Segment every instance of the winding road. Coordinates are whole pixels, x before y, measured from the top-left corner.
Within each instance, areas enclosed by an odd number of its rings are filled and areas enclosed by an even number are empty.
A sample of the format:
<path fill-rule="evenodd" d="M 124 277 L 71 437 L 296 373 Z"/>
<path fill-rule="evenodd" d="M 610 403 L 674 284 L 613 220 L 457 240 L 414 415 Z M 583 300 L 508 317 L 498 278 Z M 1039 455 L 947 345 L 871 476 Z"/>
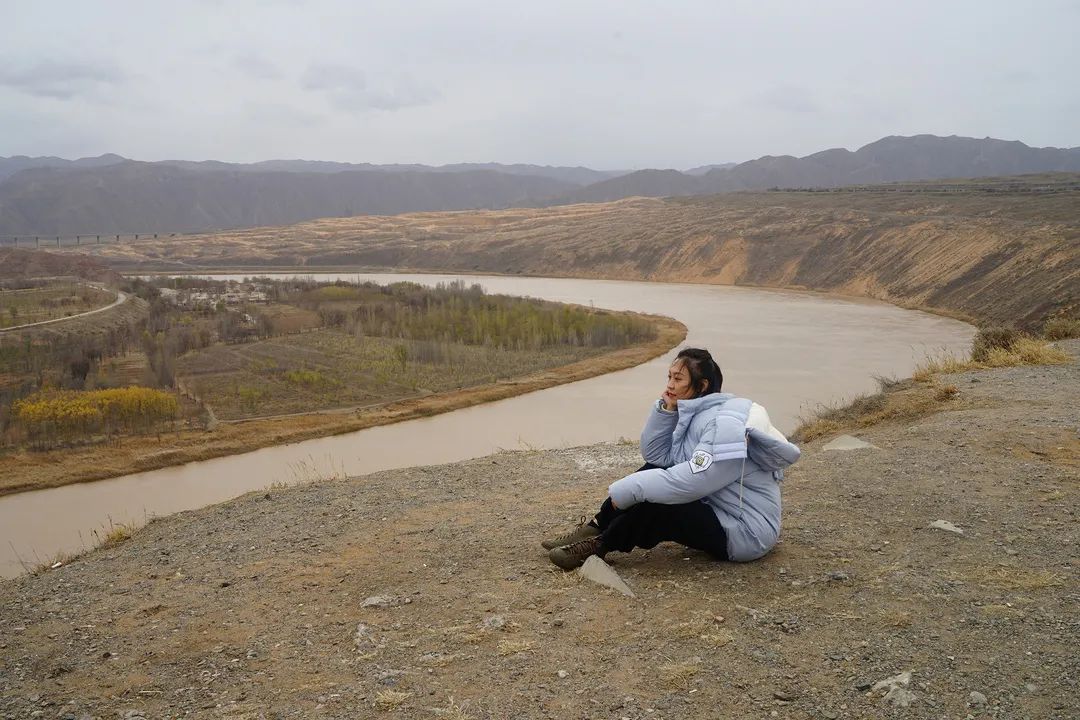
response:
<path fill-rule="evenodd" d="M 117 296 L 115 300 L 109 305 L 69 316 L 19 325 L 5 328 L 0 328 L 0 334 L 50 324 L 58 323 L 73 320 L 109 310 L 118 306 L 127 301 L 130 296 L 126 293 L 120 290 L 116 290 Z M 107 288 L 103 286 L 89 283 L 81 283 L 85 286 L 103 290 Z"/>

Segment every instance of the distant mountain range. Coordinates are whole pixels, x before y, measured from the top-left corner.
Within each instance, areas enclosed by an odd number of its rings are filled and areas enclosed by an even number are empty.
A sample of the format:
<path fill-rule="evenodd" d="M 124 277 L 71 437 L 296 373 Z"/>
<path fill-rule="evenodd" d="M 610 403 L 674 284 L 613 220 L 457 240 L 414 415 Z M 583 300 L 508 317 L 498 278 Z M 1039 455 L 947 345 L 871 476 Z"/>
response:
<path fill-rule="evenodd" d="M 631 172 L 627 170 L 602 171 L 583 167 L 542 166 L 525 164 L 463 163 L 434 166 L 418 164 L 380 164 L 276 159 L 252 163 L 229 163 L 211 160 L 205 161 L 168 160 L 148 164 L 171 166 L 193 171 L 228 171 L 249 173 L 268 172 L 311 173 L 326 174 L 357 171 L 380 172 L 460 173 L 482 170 L 502 173 L 510 175 L 543 177 L 574 185 L 583 186 Z M 0 181 L 23 170 L 38 168 L 60 168 L 65 169 L 109 166 L 134 161 L 116 154 L 109 153 L 101 156 L 69 160 L 56 157 L 30 157 L 26 156 L 0 157 Z M 705 166 L 706 169 L 721 166 Z"/>
<path fill-rule="evenodd" d="M 21 156 L 0 159 L 0 235 L 101 234 L 144 232 L 190 232 L 285 224 L 321 217 L 487 208 L 534 207 L 585 202 L 605 202 L 633 196 L 687 196 L 775 188 L 822 188 L 928 179 L 980 177 L 1056 171 L 1080 172 L 1080 149 L 1033 148 L 1017 141 L 922 135 L 910 137 L 887 137 L 856 150 L 830 149 L 804 157 L 768 156 L 739 164 L 705 165 L 682 172 L 676 170 L 604 171 L 587 168 L 469 163 L 436 167 L 421 165 L 377 165 L 295 160 L 273 160 L 249 164 L 181 161 L 137 162 L 113 154 L 71 161 L 53 157 L 32 158 Z"/>
<path fill-rule="evenodd" d="M 984 177 L 1043 172 L 1080 172 L 1080 149 L 1032 148 L 1019 141 L 919 135 L 910 137 L 889 136 L 852 152 L 844 149 L 830 149 L 801 158 L 790 156 L 768 156 L 732 166 L 717 166 L 699 175 L 674 171 L 644 170 L 601 181 L 573 191 L 549 204 L 610 201 L 634 195 L 658 197 L 712 194 L 745 190 L 760 190 L 772 188 L 823 188 L 929 179 Z"/>

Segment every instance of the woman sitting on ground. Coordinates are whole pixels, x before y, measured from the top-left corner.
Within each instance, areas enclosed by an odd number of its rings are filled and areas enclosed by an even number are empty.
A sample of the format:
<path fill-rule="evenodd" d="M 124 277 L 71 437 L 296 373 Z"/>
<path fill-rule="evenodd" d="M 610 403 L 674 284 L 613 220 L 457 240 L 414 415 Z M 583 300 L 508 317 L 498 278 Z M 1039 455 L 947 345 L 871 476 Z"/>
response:
<path fill-rule="evenodd" d="M 749 400 L 720 392 L 723 376 L 707 349 L 683 349 L 669 368 L 667 385 L 661 399 L 652 407 L 640 439 L 645 467 L 609 485 L 609 495 L 594 518 L 563 537 L 543 542 L 553 563 L 567 570 L 579 567 L 591 554 L 602 557 L 610 551 L 630 552 L 634 547 L 651 548 L 663 541 L 672 541 L 707 552 L 717 558 L 741 562 L 762 558 L 776 544 L 780 531 L 782 469 L 798 460 L 800 450 L 772 426 L 765 409 Z"/>

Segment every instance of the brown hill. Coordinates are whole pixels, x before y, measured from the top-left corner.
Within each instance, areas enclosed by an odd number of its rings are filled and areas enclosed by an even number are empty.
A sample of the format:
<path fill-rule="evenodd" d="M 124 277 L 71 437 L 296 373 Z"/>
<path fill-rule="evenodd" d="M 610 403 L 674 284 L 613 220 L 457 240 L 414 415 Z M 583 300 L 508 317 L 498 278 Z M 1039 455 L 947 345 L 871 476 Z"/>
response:
<path fill-rule="evenodd" d="M 118 267 L 200 270 L 223 267 L 299 267 L 331 269 L 342 266 L 749 285 L 822 290 L 937 310 L 990 322 L 1037 323 L 1050 314 L 1080 307 L 1080 190 L 1033 193 L 1005 182 L 952 186 L 907 186 L 911 193 L 872 188 L 858 192 L 746 193 L 666 200 L 644 199 L 530 210 L 414 214 L 392 217 L 332 218 L 289 226 L 86 248 Z"/>
<path fill-rule="evenodd" d="M 111 283 L 119 281 L 120 275 L 99 260 L 84 255 L 70 254 L 59 254 L 42 251 L 33 251 L 8 247 L 0 247 L 0 280 L 9 279 L 27 279 L 47 277 L 73 276 L 93 281 Z"/>

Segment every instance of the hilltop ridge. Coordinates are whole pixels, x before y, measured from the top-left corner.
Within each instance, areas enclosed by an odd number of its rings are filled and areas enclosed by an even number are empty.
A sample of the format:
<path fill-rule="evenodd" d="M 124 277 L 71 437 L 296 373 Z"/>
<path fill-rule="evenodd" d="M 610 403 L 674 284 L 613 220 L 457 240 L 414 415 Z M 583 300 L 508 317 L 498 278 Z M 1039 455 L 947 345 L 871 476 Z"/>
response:
<path fill-rule="evenodd" d="M 805 156 L 767 156 L 737 164 L 699 166 L 683 172 L 671 169 L 613 170 L 521 164 L 461 163 L 436 167 L 414 164 L 383 165 L 295 160 L 272 160 L 254 163 L 173 160 L 141 163 L 114 155 L 68 161 L 57 158 L 0 158 L 0 236 L 31 235 L 195 232 L 293 223 L 315 218 L 446 210 L 532 207 L 616 200 L 633 196 L 660 197 L 701 195 L 773 188 L 826 188 L 857 184 L 1050 172 L 1080 172 L 1080 148 L 1032 148 L 1019 141 L 921 135 L 886 137 L 853 151 L 837 147 Z"/>

